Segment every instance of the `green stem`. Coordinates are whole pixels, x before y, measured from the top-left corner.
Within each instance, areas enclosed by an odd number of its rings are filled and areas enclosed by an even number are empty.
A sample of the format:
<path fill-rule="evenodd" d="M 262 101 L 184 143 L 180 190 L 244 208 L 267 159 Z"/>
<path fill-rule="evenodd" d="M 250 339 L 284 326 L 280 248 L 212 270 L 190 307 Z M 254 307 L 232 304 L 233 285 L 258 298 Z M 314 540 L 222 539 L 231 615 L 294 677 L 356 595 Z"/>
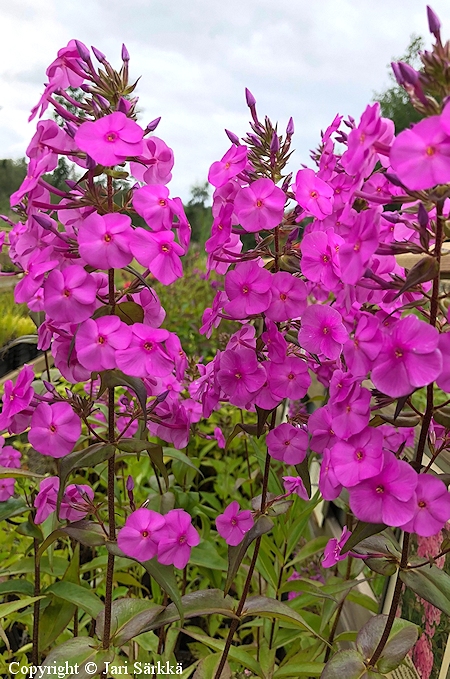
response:
<path fill-rule="evenodd" d="M 33 620 L 33 632 L 31 663 L 35 666 L 39 666 L 39 633 L 40 611 L 40 600 L 34 603 Z M 34 596 L 40 596 L 40 563 L 37 557 L 37 555 L 39 548 L 39 542 L 35 537 L 34 542 Z"/>

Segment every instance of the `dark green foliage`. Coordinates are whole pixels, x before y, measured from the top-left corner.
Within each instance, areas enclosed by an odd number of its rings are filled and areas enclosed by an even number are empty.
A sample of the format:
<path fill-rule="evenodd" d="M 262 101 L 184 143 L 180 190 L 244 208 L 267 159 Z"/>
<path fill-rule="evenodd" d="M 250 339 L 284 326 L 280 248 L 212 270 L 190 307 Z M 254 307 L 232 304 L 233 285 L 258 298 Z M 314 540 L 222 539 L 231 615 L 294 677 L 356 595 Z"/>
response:
<path fill-rule="evenodd" d="M 192 241 L 203 246 L 210 234 L 210 230 L 212 219 L 211 208 L 206 206 L 209 196 L 209 185 L 207 181 L 202 184 L 194 185 L 191 189 L 191 197 L 185 208 L 186 215 L 192 227 Z"/>
<path fill-rule="evenodd" d="M 10 211 L 10 203 L 9 198 L 20 186 L 26 175 L 26 162 L 25 157 L 17 160 L 7 159 L 0 159 L 0 212 L 7 215 Z"/>

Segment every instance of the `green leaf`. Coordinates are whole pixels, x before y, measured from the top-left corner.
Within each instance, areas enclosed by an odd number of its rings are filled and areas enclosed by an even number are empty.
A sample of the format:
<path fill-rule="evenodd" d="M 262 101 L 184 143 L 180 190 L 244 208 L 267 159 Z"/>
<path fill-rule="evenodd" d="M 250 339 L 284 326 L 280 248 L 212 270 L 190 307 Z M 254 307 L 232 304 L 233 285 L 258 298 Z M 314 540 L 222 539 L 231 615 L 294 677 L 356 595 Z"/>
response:
<path fill-rule="evenodd" d="M 287 604 L 272 598 L 261 596 L 255 596 L 249 598 L 244 606 L 241 616 L 243 618 L 249 615 L 263 617 L 274 618 L 295 624 L 307 630 L 316 637 L 320 638 L 324 643 L 328 643 L 320 637 L 298 612 L 294 610 Z"/>
<path fill-rule="evenodd" d="M 320 679 L 360 679 L 366 671 L 366 667 L 364 663 L 363 658 L 356 650 L 346 650 L 337 652 L 326 665 Z"/>
<path fill-rule="evenodd" d="M 22 469 L 17 469 L 4 467 L 0 467 L 0 478 L 31 478 L 42 479 L 46 476 L 39 474 L 35 473 L 28 470 Z"/>
<path fill-rule="evenodd" d="M 67 479 L 71 472 L 81 468 L 93 468 L 98 464 L 107 460 L 114 455 L 115 449 L 111 444 L 98 443 L 92 445 L 87 448 L 73 452 L 59 459 L 59 473 L 60 485 L 58 493 L 57 503 L 58 511 L 64 492 Z"/>
<path fill-rule="evenodd" d="M 379 609 L 379 605 L 377 601 L 372 597 L 357 590 L 354 590 L 349 592 L 347 596 L 347 600 L 357 604 L 366 609 L 377 615 Z"/>
<path fill-rule="evenodd" d="M 240 647 L 231 646 L 229 652 L 229 659 L 248 669 L 257 676 L 263 678 L 264 676 L 260 664 L 248 653 Z M 206 635 L 197 633 L 189 629 L 184 628 L 182 631 L 187 635 L 213 649 L 222 653 L 225 645 L 225 641 L 214 639 Z"/>
<path fill-rule="evenodd" d="M 397 617 L 394 622 L 386 644 L 378 661 L 375 666 L 383 673 L 387 673 L 392 671 L 399 666 L 418 638 L 418 627 L 412 623 Z M 380 641 L 385 628 L 388 617 L 387 615 L 377 615 L 370 619 L 362 628 L 358 634 L 356 642 L 358 650 L 366 660 L 370 659 L 375 651 Z"/>
<path fill-rule="evenodd" d="M 144 599 L 137 599 L 125 598 L 116 600 L 112 603 L 111 624 L 111 633 L 113 645 L 120 647 L 130 640 L 143 632 L 162 611 L 164 611 L 164 607 Z M 103 638 L 105 613 L 103 607 L 96 621 L 96 635 L 101 639 Z"/>
<path fill-rule="evenodd" d="M 96 618 L 105 607 L 97 595 L 93 591 L 75 583 L 66 581 L 54 582 L 44 593 L 52 593 L 57 597 L 75 605 L 88 613 L 92 618 Z"/>
<path fill-rule="evenodd" d="M 354 548 L 357 545 L 363 540 L 373 535 L 380 533 L 387 528 L 385 524 L 377 524 L 358 521 L 352 533 L 352 534 L 346 542 L 341 552 L 343 554 Z"/>
<path fill-rule="evenodd" d="M 45 598 L 45 596 L 36 596 L 32 597 L 27 597 L 23 599 L 13 601 L 0 604 L 0 618 L 7 616 L 16 611 L 28 606 L 41 599 Z"/>
<path fill-rule="evenodd" d="M 222 656 L 221 652 L 208 655 L 208 656 L 200 660 L 192 679 L 210 679 L 216 676 L 216 671 Z M 227 661 L 220 675 L 220 679 L 231 679 L 232 675 L 228 662 Z"/>
<path fill-rule="evenodd" d="M 318 676 L 320 677 L 325 666 L 324 663 L 315 662 L 295 663 L 290 662 L 277 670 L 274 675 L 274 679 L 295 679 L 300 676 L 314 677 Z M 339 678 L 344 679 L 344 677 Z"/>
<path fill-rule="evenodd" d="M 97 667 L 96 677 L 105 669 L 105 662 L 114 660 L 114 650 L 104 651 L 99 646 L 99 642 L 90 637 L 77 637 L 67 641 L 52 650 L 47 656 L 42 664 L 43 667 L 65 667 L 67 662 L 68 667 L 78 664 L 79 669 L 76 675 L 76 679 L 88 679 L 94 675 L 86 670 L 86 663 L 95 663 Z M 74 676 L 71 672 L 62 677 L 59 674 L 60 679 L 67 679 Z"/>
<path fill-rule="evenodd" d="M 127 376 L 121 371 L 117 369 L 113 369 L 99 372 L 101 381 L 98 398 L 109 388 L 117 386 L 123 386 L 135 393 L 142 410 L 144 421 L 146 421 L 147 393 L 143 380 L 139 378 Z"/>
<path fill-rule="evenodd" d="M 39 632 L 39 648 L 41 652 L 50 646 L 68 626 L 73 617 L 76 608 L 75 604 L 70 603 L 60 599 L 53 597 L 51 603 L 44 610 L 40 617 Z"/>
<path fill-rule="evenodd" d="M 436 566 L 432 566 L 428 565 L 421 568 L 407 569 L 400 571 L 400 579 L 417 594 L 422 598 L 435 606 L 448 615 L 450 615 L 450 576 Z M 411 559 L 412 564 L 422 562 L 419 560 L 415 559 Z"/>
<path fill-rule="evenodd" d="M 224 590 L 224 593 L 228 593 L 229 590 L 234 581 L 236 574 L 250 544 L 256 539 L 271 530 L 274 525 L 271 519 L 263 515 L 259 517 L 251 529 L 246 533 L 242 542 L 236 546 L 228 546 L 228 568 L 227 577 Z"/>
<path fill-rule="evenodd" d="M 181 451 L 172 448 L 164 447 L 163 450 L 164 457 L 168 457 L 168 458 L 177 460 L 184 463 L 189 467 L 194 470 L 203 477 L 203 475 L 200 471 L 190 459 L 187 455 L 186 455 Z"/>
<path fill-rule="evenodd" d="M 215 546 L 210 542 L 203 540 L 200 544 L 192 549 L 189 564 L 217 570 L 226 571 L 227 569 L 227 562 L 218 552 Z"/>
<path fill-rule="evenodd" d="M 234 427 L 232 432 L 228 437 L 226 442 L 225 451 L 226 452 L 228 451 L 231 444 L 234 439 L 239 433 L 243 431 L 246 433 L 253 435 L 257 435 L 258 426 L 254 424 L 237 423 Z"/>
<path fill-rule="evenodd" d="M 27 537 L 31 537 L 36 539 L 40 542 L 44 541 L 43 540 L 43 536 L 42 531 L 39 527 L 34 524 L 31 518 L 30 514 L 28 520 L 18 525 L 16 529 L 16 532 Z"/>
<path fill-rule="evenodd" d="M 296 556 L 286 565 L 286 569 L 287 568 L 291 567 L 299 562 L 309 558 L 314 555 L 323 551 L 329 540 L 329 537 L 325 536 L 320 536 L 311 540 L 299 550 Z"/>
<path fill-rule="evenodd" d="M 24 594 L 28 596 L 33 596 L 34 592 L 34 588 L 32 583 L 24 579 L 12 578 L 0 584 L 0 596 L 7 594 Z"/>
<path fill-rule="evenodd" d="M 79 543 L 88 546 L 100 546 L 106 544 L 107 537 L 99 524 L 88 520 L 84 519 L 77 522 L 71 523 L 60 529 L 65 534 Z"/>
<path fill-rule="evenodd" d="M 306 457 L 302 462 L 296 465 L 295 466 L 297 472 L 304 484 L 308 497 L 311 497 L 311 482 L 309 468 L 308 460 Z"/>
<path fill-rule="evenodd" d="M 263 431 L 264 431 L 265 425 L 269 416 L 274 410 L 266 410 L 256 405 L 255 406 L 257 414 L 257 430 L 256 434 L 258 438 L 262 435 Z"/>
<path fill-rule="evenodd" d="M 300 538 L 308 528 L 310 517 L 316 507 L 322 500 L 319 492 L 316 492 L 312 499 L 308 502 L 303 510 L 295 514 L 295 523 L 290 528 L 287 544 L 286 557 L 288 559 L 297 546 Z M 300 499 L 295 501 L 300 503 Z"/>
<path fill-rule="evenodd" d="M 135 323 L 143 323 L 144 315 L 144 310 L 140 305 L 133 301 L 126 301 L 115 305 L 114 309 L 115 313 L 124 323 L 128 325 L 132 325 Z"/>
<path fill-rule="evenodd" d="M 156 558 L 143 562 L 137 560 L 130 557 L 126 557 L 140 564 L 170 597 L 174 603 L 180 614 L 180 618 L 183 619 L 183 612 L 180 595 L 173 566 L 168 566 L 158 563 Z M 125 557 L 124 553 L 119 549 L 116 543 L 108 542 L 106 546 L 109 552 L 120 557 Z"/>
<path fill-rule="evenodd" d="M 28 506 L 22 498 L 16 498 L 12 497 L 7 500 L 0 503 L 0 521 L 17 516 L 23 513 L 27 510 L 29 510 Z"/>
<path fill-rule="evenodd" d="M 192 592 L 180 598 L 180 606 L 183 612 L 183 618 L 190 618 L 205 615 L 218 614 L 237 619 L 234 610 L 236 606 L 236 602 L 229 596 L 224 597 L 223 592 L 217 589 L 209 589 Z M 157 628 L 163 625 L 169 624 L 180 619 L 180 614 L 173 602 L 144 630 L 149 631 Z"/>

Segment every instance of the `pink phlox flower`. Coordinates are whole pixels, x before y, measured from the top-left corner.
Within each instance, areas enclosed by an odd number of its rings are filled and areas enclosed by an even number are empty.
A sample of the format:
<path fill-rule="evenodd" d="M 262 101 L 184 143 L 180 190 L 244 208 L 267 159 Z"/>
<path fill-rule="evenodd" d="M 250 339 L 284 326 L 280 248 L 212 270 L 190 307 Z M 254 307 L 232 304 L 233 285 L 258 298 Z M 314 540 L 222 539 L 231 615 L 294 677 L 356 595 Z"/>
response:
<path fill-rule="evenodd" d="M 126 374 L 131 376 L 140 377 L 152 376 L 155 377 L 163 377 L 169 374 L 173 371 L 174 365 L 173 361 L 168 355 L 164 347 L 163 342 L 169 338 L 169 333 L 167 330 L 152 328 L 141 323 L 135 323 L 130 327 L 132 332 L 131 342 L 127 348 L 116 352 L 116 358 L 117 366 Z"/>
<path fill-rule="evenodd" d="M 53 404 L 43 403 L 39 404 L 33 414 L 31 421 L 31 428 L 28 435 L 29 442 L 37 451 L 44 455 L 48 455 L 55 458 L 60 458 L 71 452 L 81 433 L 81 422 L 79 416 L 74 412 L 69 404 L 64 402 L 58 402 Z"/>
<path fill-rule="evenodd" d="M 271 391 L 277 398 L 288 398 L 292 400 L 303 398 L 309 388 L 311 381 L 305 361 L 296 356 L 287 356 L 284 361 L 279 363 L 269 362 L 267 369 L 268 382 Z"/>
<path fill-rule="evenodd" d="M 34 505 L 37 510 L 34 520 L 35 525 L 41 523 L 56 510 L 57 498 L 60 482 L 59 477 L 47 477 L 41 481 L 38 494 L 35 496 Z"/>
<path fill-rule="evenodd" d="M 239 407 L 245 407 L 253 398 L 266 381 L 266 372 L 261 364 L 257 360 L 254 350 L 242 348 L 237 350 L 228 350 L 222 353 L 220 357 L 220 369 L 217 374 L 217 379 L 218 383 L 225 393 L 229 397 L 230 403 Z"/>
<path fill-rule="evenodd" d="M 415 492 L 418 481 L 418 475 L 407 462 L 399 461 L 392 453 L 384 452 L 384 465 L 380 474 L 363 481 L 349 489 L 350 505 L 352 511 L 358 519 L 373 523 L 384 523 L 390 526 L 402 526 L 413 518 L 416 508 L 416 499 Z"/>
<path fill-rule="evenodd" d="M 67 520 L 71 522 L 78 521 L 86 517 L 89 511 L 89 507 L 94 497 L 94 493 L 93 489 L 86 485 L 70 484 L 65 491 L 61 503 L 59 516 L 61 520 Z"/>
<path fill-rule="evenodd" d="M 94 278 L 82 267 L 78 265 L 70 265 L 62 271 L 56 269 L 51 271 L 44 284 L 44 300 L 46 313 L 53 319 L 60 323 L 80 323 L 89 318 L 95 310 L 97 288 Z"/>
<path fill-rule="evenodd" d="M 343 173 L 334 176 L 328 183 L 333 190 L 333 209 L 335 213 L 342 208 L 350 204 L 355 191 L 359 188 L 359 184 L 355 183 L 355 179 Z"/>
<path fill-rule="evenodd" d="M 353 376 L 358 377 L 365 377 L 371 369 L 380 352 L 382 343 L 382 336 L 379 321 L 377 317 L 363 312 L 359 317 L 353 338 L 348 340 L 344 345 L 343 351 L 346 363 Z"/>
<path fill-rule="evenodd" d="M 129 118 L 123 112 L 115 112 L 100 118 L 93 122 L 87 121 L 81 124 L 75 135 L 75 141 L 79 148 L 93 158 L 95 162 L 105 166 L 113 166 L 124 161 L 127 157 L 138 156 L 143 152 L 143 131 L 137 123 Z"/>
<path fill-rule="evenodd" d="M 176 372 L 176 379 L 181 382 L 184 378 L 185 372 L 188 366 L 188 360 L 186 354 L 183 349 L 180 341 L 177 335 L 170 333 L 169 336 L 165 342 L 165 346 L 167 354 L 174 363 Z"/>
<path fill-rule="evenodd" d="M 213 196 L 212 214 L 214 219 L 218 218 L 221 208 L 229 203 L 234 209 L 234 200 L 237 193 L 241 187 L 241 182 L 237 179 L 233 179 L 214 191 Z M 238 225 L 238 220 L 233 211 L 232 213 L 231 220 L 232 225 Z"/>
<path fill-rule="evenodd" d="M 345 400 L 330 403 L 330 412 L 333 419 L 333 429 L 338 437 L 345 439 L 362 431 L 368 424 L 370 417 L 370 408 L 371 392 L 356 382 Z"/>
<path fill-rule="evenodd" d="M 44 120 L 37 123 L 37 130 L 26 150 L 26 155 L 30 158 L 37 158 L 48 153 L 49 150 L 55 152 L 61 152 L 75 150 L 75 145 L 71 139 L 55 121 L 51 120 Z"/>
<path fill-rule="evenodd" d="M 278 272 L 273 275 L 271 288 L 272 296 L 271 304 L 265 313 L 267 317 L 274 321 L 280 322 L 300 317 L 306 308 L 306 302 L 307 292 L 305 283 L 299 278 L 293 276 L 286 272 Z"/>
<path fill-rule="evenodd" d="M 183 271 L 180 256 L 184 254 L 184 250 L 179 244 L 174 241 L 174 235 L 172 231 L 163 231 L 155 233 L 151 233 L 142 228 L 136 228 L 130 242 L 130 248 L 133 255 L 139 263 L 148 268 L 158 281 L 165 285 L 169 285 L 177 279 L 182 277 Z"/>
<path fill-rule="evenodd" d="M 447 106 L 442 116 L 432 116 L 420 121 L 411 128 L 403 131 L 396 137 L 390 152 L 390 161 L 393 169 L 401 181 L 411 190 L 422 190 L 430 188 L 438 184 L 447 184 L 450 180 L 450 126 L 447 121 L 450 111 Z"/>
<path fill-rule="evenodd" d="M 236 262 L 237 256 L 242 252 L 243 244 L 238 234 L 232 233 L 229 239 L 222 245 L 217 248 L 214 252 L 209 254 L 207 258 L 207 272 L 214 270 L 220 275 L 224 275 L 228 270 L 230 266 Z"/>
<path fill-rule="evenodd" d="M 68 87 L 77 88 L 84 82 L 85 78 L 79 65 L 80 61 L 80 56 L 75 40 L 71 39 L 67 45 L 59 50 L 57 54 L 57 58 L 49 65 L 46 71 L 51 86 L 55 86 L 59 89 L 67 89 Z"/>
<path fill-rule="evenodd" d="M 301 327 L 298 337 L 300 345 L 308 351 L 314 354 L 321 354 L 330 359 L 336 359 L 342 351 L 343 345 L 348 340 L 348 333 L 343 324 L 341 314 L 331 307 L 320 305 L 311 305 L 304 311 L 301 321 Z"/>
<path fill-rule="evenodd" d="M 283 483 L 286 494 L 295 494 L 305 501 L 309 501 L 309 497 L 303 482 L 301 478 L 297 476 L 298 477 L 287 476 L 283 476 Z"/>
<path fill-rule="evenodd" d="M 234 209 L 240 224 L 246 232 L 256 232 L 271 229 L 279 225 L 283 218 L 286 199 L 285 193 L 278 187 L 274 183 L 271 179 L 265 178 L 260 178 L 247 187 L 240 189 L 236 196 L 234 204 Z"/>
<path fill-rule="evenodd" d="M 224 245 L 229 239 L 231 235 L 232 223 L 233 205 L 230 203 L 226 203 L 221 207 L 217 217 L 214 220 L 211 229 L 211 235 L 205 244 L 205 249 L 207 253 L 212 253 L 216 251 L 218 247 Z"/>
<path fill-rule="evenodd" d="M 214 162 L 211 166 L 208 175 L 208 182 L 217 188 L 224 186 L 228 182 L 239 174 L 247 166 L 247 147 L 243 145 L 238 146 L 232 145 L 220 161 Z"/>
<path fill-rule="evenodd" d="M 367 427 L 360 432 L 352 436 L 346 441 L 339 441 L 331 448 L 331 456 L 336 477 L 339 482 L 345 487 L 353 487 L 361 481 L 378 475 L 382 469 L 384 460 L 383 453 L 383 435 L 378 429 L 371 427 Z"/>
<path fill-rule="evenodd" d="M 215 329 L 220 325 L 221 318 L 220 314 L 223 307 L 228 300 L 226 293 L 222 291 L 218 291 L 214 298 L 212 308 L 206 308 L 202 317 L 202 325 L 199 330 L 200 334 L 204 334 L 208 338 L 210 338 L 214 327 Z"/>
<path fill-rule="evenodd" d="M 127 517 L 124 527 L 119 530 L 117 538 L 118 547 L 128 556 L 138 560 L 144 562 L 155 557 L 157 553 L 158 547 L 165 525 L 165 518 L 160 514 L 152 510 L 141 508 L 135 511 Z"/>
<path fill-rule="evenodd" d="M 202 407 L 200 403 L 192 399 L 181 399 L 180 404 L 181 408 L 183 408 L 187 415 L 190 424 L 199 422 L 202 418 Z M 180 393 L 182 389 L 180 384 Z"/>
<path fill-rule="evenodd" d="M 225 280 L 225 290 L 230 301 L 225 306 L 225 310 L 232 318 L 239 319 L 243 319 L 250 315 L 254 315 L 262 313 L 270 306 L 271 300 L 271 294 L 270 290 L 272 283 L 272 276 L 268 270 L 259 266 L 256 261 L 249 261 L 237 264 L 236 268 L 228 273 Z"/>
<path fill-rule="evenodd" d="M 232 501 L 226 508 L 223 513 L 217 517 L 215 522 L 218 533 L 226 542 L 229 546 L 236 546 L 241 543 L 245 535 L 254 525 L 254 521 L 250 510 L 240 510 L 238 501 Z"/>
<path fill-rule="evenodd" d="M 335 289 L 340 282 L 340 267 L 338 253 L 340 246 L 344 242 L 342 238 L 335 233 L 333 229 L 329 229 L 326 231 L 316 231 L 305 235 L 301 242 L 301 250 L 302 256 L 300 264 L 301 271 L 308 281 L 322 283 L 327 291 Z"/>
<path fill-rule="evenodd" d="M 316 175 L 313 170 L 309 169 L 298 170 L 295 181 L 295 183 L 292 188 L 297 202 L 308 214 L 320 220 L 322 220 L 333 212 L 333 189 L 325 182 Z"/>
<path fill-rule="evenodd" d="M 305 459 L 308 446 L 308 435 L 305 430 L 288 423 L 282 423 L 269 432 L 266 438 L 266 443 L 270 456 L 275 459 L 280 460 L 289 465 L 295 465 L 300 463 Z"/>
<path fill-rule="evenodd" d="M 269 360 L 275 363 L 282 363 L 285 361 L 287 352 L 288 345 L 283 334 L 279 331 L 275 322 L 268 319 L 266 321 L 266 331 L 262 333 L 261 338 L 265 342 L 267 349 Z"/>
<path fill-rule="evenodd" d="M 340 494 L 343 487 L 339 482 L 335 474 L 330 451 L 328 448 L 324 448 L 323 453 L 323 458 L 321 463 L 319 481 L 318 486 L 324 500 L 329 501 L 336 499 Z"/>
<path fill-rule="evenodd" d="M 347 284 L 354 285 L 360 280 L 371 257 L 379 246 L 379 231 L 380 213 L 378 208 L 372 208 L 359 213 L 353 228 L 344 242 L 339 249 L 339 258 L 341 270 L 342 281 Z"/>
<path fill-rule="evenodd" d="M 20 469 L 21 452 L 17 450 L 11 446 L 3 446 L 0 450 L 0 466 L 10 468 Z"/>
<path fill-rule="evenodd" d="M 127 266 L 133 259 L 129 244 L 133 234 L 130 217 L 119 213 L 100 215 L 95 211 L 87 217 L 80 226 L 78 237 L 79 253 L 86 263 L 94 267 L 103 269 L 120 268 Z"/>
<path fill-rule="evenodd" d="M 19 204 L 23 197 L 37 186 L 39 180 L 43 175 L 52 171 L 56 168 L 57 162 L 57 155 L 48 149 L 47 153 L 44 153 L 38 157 L 30 160 L 27 169 L 27 174 L 21 185 L 10 197 L 10 206 L 13 207 Z"/>
<path fill-rule="evenodd" d="M 4 385 L 4 391 L 2 399 L 2 411 L 0 415 L 0 431 L 7 429 L 10 425 L 14 416 L 28 408 L 34 396 L 34 388 L 31 386 L 34 379 L 34 369 L 30 366 L 25 364 L 18 374 L 15 384 L 11 380 L 7 380 Z"/>
<path fill-rule="evenodd" d="M 172 177 L 171 171 L 174 164 L 174 155 L 172 150 L 164 143 L 166 142 L 154 136 L 145 140 L 144 141 L 143 151 L 138 159 L 139 162 L 134 161 L 130 163 L 131 174 L 139 181 L 149 184 L 168 184 Z"/>
<path fill-rule="evenodd" d="M 426 386 L 438 378 L 442 371 L 443 360 L 441 352 L 438 348 L 439 340 L 439 334 L 436 329 L 413 315 L 409 315 L 396 323 L 389 335 L 385 335 L 383 345 L 371 374 L 371 378 L 376 388 L 385 394 L 394 398 L 412 393 L 416 388 Z"/>
<path fill-rule="evenodd" d="M 149 325 L 155 328 L 160 327 L 164 320 L 166 315 L 166 313 L 155 290 L 153 289 L 145 288 L 139 293 L 133 295 L 133 300 L 142 307 L 144 314 L 144 318 L 143 320 L 144 324 Z"/>
<path fill-rule="evenodd" d="M 187 564 L 189 560 L 192 548 L 198 545 L 200 541 L 200 537 L 196 529 L 192 526 L 190 514 L 181 509 L 174 509 L 165 514 L 165 525 L 160 539 L 158 545 L 158 553 L 157 557 L 159 562 L 165 565 L 173 564 L 176 568 L 183 569 Z"/>
<path fill-rule="evenodd" d="M 345 372 L 342 370 L 338 369 L 333 372 L 329 385 L 329 404 L 335 404 L 347 400 L 354 387 L 356 381 L 354 376 L 349 372 Z"/>
<path fill-rule="evenodd" d="M 436 379 L 436 383 L 439 388 L 448 393 L 450 393 L 450 332 L 446 332 L 439 335 L 439 341 L 438 346 L 443 358 L 443 363 L 442 370 Z"/>
<path fill-rule="evenodd" d="M 422 536 L 429 537 L 438 533 L 450 518 L 450 494 L 445 485 L 441 480 L 431 475 L 419 474 L 416 490 L 415 514 L 408 522 L 402 525 L 402 530 Z"/>
<path fill-rule="evenodd" d="M 58 334 L 54 339 L 51 346 L 51 351 L 54 358 L 55 367 L 60 371 L 64 378 L 73 384 L 86 381 L 90 378 L 91 372 L 82 366 L 78 360 L 76 350 L 73 345 L 73 337 L 62 334 Z M 77 327 L 74 326 L 74 333 Z"/>
<path fill-rule="evenodd" d="M 324 553 L 324 557 L 322 560 L 322 567 L 327 568 L 334 566 L 340 561 L 344 560 L 347 556 L 347 554 L 341 554 L 341 552 L 352 533 L 345 526 L 339 539 L 335 538 L 330 539 L 325 548 Z"/>
<path fill-rule="evenodd" d="M 160 422 L 148 421 L 148 428 L 153 436 L 157 436 L 167 442 L 172 443 L 175 448 L 179 450 L 185 448 L 189 440 L 190 432 L 190 413 L 176 400 L 166 398 L 164 402 L 159 404 L 155 409 L 154 413 L 160 418 Z"/>
<path fill-rule="evenodd" d="M 256 328 L 252 325 L 243 325 L 242 328 L 232 335 L 229 340 L 226 347 L 227 350 L 242 348 L 256 349 Z"/>
<path fill-rule="evenodd" d="M 187 253 L 189 248 L 192 230 L 188 220 L 181 200 L 179 197 L 175 197 L 172 201 L 174 216 L 179 220 L 172 223 L 172 228 L 175 229 L 179 243 L 183 249 L 183 254 Z"/>
<path fill-rule="evenodd" d="M 333 429 L 333 419 L 329 406 L 325 406 L 316 409 L 310 416 L 308 422 L 308 430 L 311 436 L 310 445 L 311 450 L 322 454 L 325 448 L 331 448 L 336 442 L 339 439 Z"/>
<path fill-rule="evenodd" d="M 226 445 L 226 441 L 221 429 L 219 427 L 215 427 L 213 434 L 213 436 L 216 440 L 219 448 L 224 449 Z"/>
<path fill-rule="evenodd" d="M 158 231 L 171 229 L 172 225 L 172 220 L 175 209 L 173 202 L 169 197 L 169 190 L 166 186 L 160 185 L 149 185 L 136 189 L 133 193 L 133 206 L 136 211 L 146 222 L 152 231 L 158 232 Z"/>
<path fill-rule="evenodd" d="M 4 478 L 0 480 L 0 502 L 4 502 L 14 495 L 15 478 Z"/>
<path fill-rule="evenodd" d="M 278 406 L 282 400 L 282 399 L 273 394 L 269 385 L 269 381 L 268 378 L 260 390 L 257 394 L 255 398 L 254 404 L 260 408 L 267 410 L 272 410 Z"/>
<path fill-rule="evenodd" d="M 131 341 L 132 334 L 131 327 L 122 322 L 118 316 L 112 315 L 106 315 L 95 320 L 89 319 L 82 323 L 77 333 L 75 344 L 78 359 L 82 366 L 91 371 L 107 370 L 117 367 L 115 356 L 117 350 L 123 350 L 127 349 Z"/>

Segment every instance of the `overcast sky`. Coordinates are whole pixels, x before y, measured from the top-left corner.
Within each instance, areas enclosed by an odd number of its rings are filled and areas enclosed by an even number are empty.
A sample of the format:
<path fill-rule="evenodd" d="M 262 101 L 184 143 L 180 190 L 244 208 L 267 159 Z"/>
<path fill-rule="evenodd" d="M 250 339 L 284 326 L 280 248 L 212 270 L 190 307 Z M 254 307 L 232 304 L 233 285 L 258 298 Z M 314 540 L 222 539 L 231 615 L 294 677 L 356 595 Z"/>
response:
<path fill-rule="evenodd" d="M 290 116 L 294 118 L 296 133 L 294 138 L 295 160 L 292 169 L 309 162 L 309 149 L 317 146 L 320 133 L 338 113 L 359 117 L 376 92 L 389 85 L 387 66 L 392 58 L 403 54 L 412 34 L 424 36 L 429 47 L 425 2 L 417 0 L 83 0 L 0 0 L 0 158 L 22 157 L 37 122 L 27 123 L 29 112 L 42 93 L 46 67 L 56 56 L 57 50 L 74 37 L 104 52 L 113 65 L 120 67 L 121 44 L 125 41 L 131 56 L 130 69 L 133 77 L 142 76 L 138 89 L 143 126 L 158 115 L 163 117 L 156 133 L 174 150 L 176 160 L 170 194 L 188 200 L 191 185 L 205 181 L 210 163 L 222 157 L 230 144 L 223 131 L 226 127 L 241 136 L 247 131 L 248 112 L 243 89 L 248 86 L 256 98 L 259 115 L 267 114 L 284 128 Z M 450 3 L 446 0 L 433 0 L 432 6 L 442 21 L 444 37 L 450 37 Z"/>

